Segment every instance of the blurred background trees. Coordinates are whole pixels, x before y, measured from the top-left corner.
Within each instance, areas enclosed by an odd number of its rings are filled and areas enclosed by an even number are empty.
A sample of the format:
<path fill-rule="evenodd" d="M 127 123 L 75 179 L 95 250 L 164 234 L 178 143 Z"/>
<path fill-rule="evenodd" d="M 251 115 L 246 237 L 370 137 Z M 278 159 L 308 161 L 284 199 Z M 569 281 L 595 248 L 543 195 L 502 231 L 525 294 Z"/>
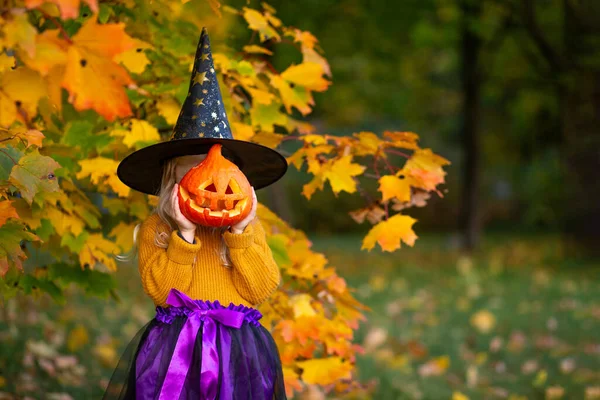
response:
<path fill-rule="evenodd" d="M 592 250 L 599 237 L 593 221 L 599 222 L 598 150 L 600 56 L 594 51 L 600 43 L 598 2 L 563 0 L 421 0 L 417 1 L 315 0 L 292 2 L 278 0 L 271 2 L 283 20 L 311 31 L 317 36 L 331 64 L 335 89 L 317 96 L 317 108 L 313 116 L 322 130 L 341 135 L 368 127 L 372 129 L 406 129 L 421 133 L 424 146 L 430 146 L 452 161 L 444 200 L 432 199 L 429 207 L 415 211 L 421 227 L 436 230 L 461 230 L 461 244 L 468 249 L 477 245 L 482 228 L 533 231 L 559 231 Z M 293 204 L 284 206 L 293 216 L 294 224 L 307 230 L 334 231 L 364 229 L 330 210 L 340 205 L 329 193 L 318 193 L 319 200 L 311 203 L 299 198 L 289 199 Z M 287 186 L 302 185 L 304 178 L 298 174 L 295 180 L 288 179 Z M 278 51 L 280 63 L 287 62 L 285 51 Z M 348 211 L 357 205 L 347 202 Z"/>

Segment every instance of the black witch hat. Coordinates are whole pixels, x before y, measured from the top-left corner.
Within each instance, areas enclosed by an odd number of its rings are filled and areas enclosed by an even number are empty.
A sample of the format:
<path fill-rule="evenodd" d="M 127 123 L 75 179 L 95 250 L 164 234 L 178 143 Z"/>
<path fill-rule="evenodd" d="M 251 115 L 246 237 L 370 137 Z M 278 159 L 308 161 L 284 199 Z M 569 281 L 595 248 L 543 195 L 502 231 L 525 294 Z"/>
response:
<path fill-rule="evenodd" d="M 213 144 L 222 144 L 222 155 L 236 164 L 241 170 L 255 189 L 260 189 L 273 183 L 282 177 L 287 169 L 287 163 L 284 157 L 276 151 L 264 146 L 250 142 L 233 139 L 228 119 L 225 111 L 212 57 L 209 38 L 205 28 L 203 28 L 196 54 L 189 91 L 169 141 L 160 143 L 143 148 L 127 156 L 120 164 L 117 170 L 117 174 L 121 181 L 133 189 L 149 194 L 158 194 L 161 184 L 163 166 L 170 158 L 188 155 L 206 154 Z"/>

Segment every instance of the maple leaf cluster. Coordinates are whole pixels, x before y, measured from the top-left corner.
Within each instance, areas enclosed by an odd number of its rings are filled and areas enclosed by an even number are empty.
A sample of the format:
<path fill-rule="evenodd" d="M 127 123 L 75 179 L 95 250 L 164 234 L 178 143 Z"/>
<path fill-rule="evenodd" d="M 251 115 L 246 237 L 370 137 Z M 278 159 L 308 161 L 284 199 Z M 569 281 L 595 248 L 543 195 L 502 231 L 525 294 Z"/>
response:
<path fill-rule="evenodd" d="M 234 23 L 242 23 L 256 34 L 241 50 L 216 45 L 213 55 L 234 137 L 275 148 L 288 139 L 300 142 L 301 147 L 287 161 L 313 176 L 301 193 L 309 199 L 328 182 L 333 192 L 357 193 L 365 198 L 365 207 L 350 214 L 359 224 L 366 220 L 374 225 L 362 243 L 365 249 L 397 250 L 402 242 L 411 246 L 417 238 L 412 228 L 416 220 L 402 213 L 410 207 L 423 207 L 432 194 L 441 194 L 447 160 L 418 145 L 418 135 L 407 132 L 360 132 L 346 138 L 322 134 L 302 118 L 314 111 L 314 93 L 326 91 L 331 83 L 331 69 L 312 33 L 283 25 L 273 8 L 264 3 L 261 9 L 224 7 L 216 0 L 202 2 L 219 16 L 210 15 L 184 1 L 121 0 L 99 4 L 97 0 L 24 0 L 25 8 L 11 7 L 0 18 L 0 281 L 0 289 L 5 297 L 20 291 L 33 295 L 47 293 L 60 302 L 64 286 L 74 282 L 90 293 L 107 296 L 116 288 L 108 273 L 119 268 L 115 256 L 132 250 L 135 226 L 151 214 L 158 198 L 132 191 L 115 176 L 118 163 L 131 151 L 167 139 L 187 93 L 195 43 L 201 25 L 221 36 Z M 356 354 L 362 350 L 352 340 L 366 309 L 352 296 L 352 290 L 321 253 L 314 252 L 305 234 L 292 228 L 262 205 L 258 212 L 268 233 L 269 243 L 285 278 L 281 289 L 261 308 L 266 326 L 271 329 L 281 351 L 288 396 L 317 384 L 328 392 L 352 393 L 361 388 L 353 379 Z M 295 45 L 303 61 L 278 71 L 270 61 L 279 43 Z M 377 179 L 380 193 L 368 194 L 363 181 Z M 26 258 L 35 250 L 36 260 Z"/>

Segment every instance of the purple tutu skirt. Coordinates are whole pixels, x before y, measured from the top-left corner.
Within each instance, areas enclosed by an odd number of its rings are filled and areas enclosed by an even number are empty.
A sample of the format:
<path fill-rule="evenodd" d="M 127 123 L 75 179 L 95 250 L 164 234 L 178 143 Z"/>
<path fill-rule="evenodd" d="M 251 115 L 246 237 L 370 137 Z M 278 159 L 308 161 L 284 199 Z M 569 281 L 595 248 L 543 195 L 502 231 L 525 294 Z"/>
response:
<path fill-rule="evenodd" d="M 103 399 L 152 400 L 273 400 L 286 399 L 281 363 L 276 345 L 271 335 L 258 321 L 262 316 L 258 310 L 240 305 L 223 306 L 216 302 L 193 300 L 173 288 L 166 302 L 172 306 L 165 308 L 157 307 L 156 317 L 140 330 L 127 347 L 114 372 Z"/>

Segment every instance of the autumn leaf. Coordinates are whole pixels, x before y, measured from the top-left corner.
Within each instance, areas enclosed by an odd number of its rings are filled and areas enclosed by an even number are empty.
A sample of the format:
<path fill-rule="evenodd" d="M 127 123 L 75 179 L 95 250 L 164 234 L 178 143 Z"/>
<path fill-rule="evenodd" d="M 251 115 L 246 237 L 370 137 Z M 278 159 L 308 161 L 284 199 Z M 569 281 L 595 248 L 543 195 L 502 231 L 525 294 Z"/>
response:
<path fill-rule="evenodd" d="M 411 179 L 404 178 L 402 179 L 396 176 L 392 175 L 382 176 L 379 180 L 379 190 L 382 194 L 382 201 L 385 202 L 393 198 L 397 198 L 398 200 L 403 202 L 410 201 L 411 195 Z"/>
<path fill-rule="evenodd" d="M 366 218 L 371 224 L 375 224 L 381 221 L 386 214 L 384 209 L 380 207 L 376 202 L 364 208 L 353 211 L 349 213 L 352 218 L 358 223 L 362 224 Z"/>
<path fill-rule="evenodd" d="M 36 72 L 24 67 L 15 70 L 5 72 L 0 78 L 0 126 L 8 127 L 16 120 L 26 122 L 36 115 L 38 102 L 41 98 L 47 95 L 46 87 L 40 75 Z"/>
<path fill-rule="evenodd" d="M 254 135 L 254 131 L 251 125 L 246 124 L 237 122 L 232 122 L 231 125 L 233 135 L 236 140 L 250 141 L 250 140 Z"/>
<path fill-rule="evenodd" d="M 324 72 L 327 76 L 331 76 L 331 70 L 329 64 L 325 58 L 316 51 L 316 45 L 318 42 L 317 38 L 308 31 L 303 31 L 297 29 L 291 30 L 288 34 L 294 37 L 294 41 L 301 43 L 301 51 L 303 55 L 303 62 L 310 62 L 320 64 Z"/>
<path fill-rule="evenodd" d="M 266 48 L 256 45 L 248 45 L 243 47 L 243 50 L 247 53 L 258 54 L 262 54 L 271 55 L 274 53 Z"/>
<path fill-rule="evenodd" d="M 360 132 L 354 135 L 358 140 L 354 147 L 356 156 L 360 156 L 369 155 L 373 155 L 377 154 L 382 143 L 382 142 L 377 135 L 371 132 Z"/>
<path fill-rule="evenodd" d="M 156 106 L 158 111 L 160 115 L 164 117 L 168 124 L 173 125 L 177 122 L 177 119 L 179 115 L 181 107 L 178 102 L 171 98 L 163 98 L 157 102 Z"/>
<path fill-rule="evenodd" d="M 27 8 L 36 8 L 46 2 L 52 3 L 56 4 L 59 8 L 61 12 L 61 19 L 68 19 L 77 18 L 79 15 L 80 0 L 25 0 L 25 4 Z M 98 13 L 98 4 L 97 0 L 83 0 L 90 8 L 94 13 Z"/>
<path fill-rule="evenodd" d="M 451 163 L 444 158 L 435 154 L 429 149 L 418 149 L 406 163 L 403 169 L 406 175 L 413 178 L 414 185 L 429 191 L 435 190 L 438 185 L 444 182 L 446 173 L 442 167 Z"/>
<path fill-rule="evenodd" d="M 123 137 L 123 143 L 130 148 L 135 148 L 137 144 L 142 143 L 146 145 L 152 143 L 160 141 L 160 136 L 158 130 L 151 124 L 144 120 L 132 119 L 130 122 L 130 130 L 115 129 L 111 134 L 111 136 L 119 136 Z"/>
<path fill-rule="evenodd" d="M 4 25 L 2 30 L 4 35 L 3 42 L 3 46 L 10 49 L 11 48 L 19 47 L 26 51 L 30 56 L 34 54 L 36 50 L 35 43 L 35 36 L 37 32 L 35 28 L 29 23 L 28 16 L 29 15 L 21 10 L 13 12 L 14 13 L 8 17 L 13 16 Z"/>
<path fill-rule="evenodd" d="M 327 358 L 317 358 L 296 363 L 297 366 L 303 370 L 301 375 L 303 382 L 310 384 L 327 385 L 334 383 L 341 379 L 350 379 L 351 377 L 352 365 L 348 362 L 343 360 L 339 357 L 331 357 Z"/>
<path fill-rule="evenodd" d="M 9 181 L 19 189 L 24 199 L 31 204 L 35 195 L 40 192 L 54 192 L 60 190 L 54 173 L 60 166 L 55 160 L 49 157 L 40 155 L 38 151 L 34 150 L 20 159 L 17 165 L 14 166 L 11 172 Z"/>
<path fill-rule="evenodd" d="M 411 150 L 418 150 L 418 144 L 419 136 L 412 132 L 404 132 L 386 131 L 382 134 L 388 141 L 389 145 L 393 147 L 403 148 Z"/>
<path fill-rule="evenodd" d="M 303 86 L 309 90 L 324 91 L 328 88 L 331 83 L 323 78 L 323 69 L 321 65 L 309 62 L 306 62 L 301 64 L 288 67 L 280 76 L 289 83 L 300 86 Z"/>
<path fill-rule="evenodd" d="M 120 63 L 126 67 L 130 72 L 137 74 L 143 73 L 146 68 L 150 63 L 150 61 L 147 56 L 144 50 L 152 48 L 149 44 L 140 40 L 134 40 L 134 47 L 118 54 L 114 57 L 114 61 Z"/>
<path fill-rule="evenodd" d="M 245 7 L 243 9 L 243 18 L 247 21 L 249 28 L 253 30 L 258 31 L 261 42 L 263 42 L 268 39 L 273 38 L 278 41 L 282 40 L 280 36 L 274 28 L 270 25 L 270 21 L 266 16 L 255 10 Z"/>
<path fill-rule="evenodd" d="M 108 237 L 115 238 L 116 240 L 116 244 L 118 245 L 122 252 L 127 252 L 132 248 L 134 243 L 133 236 L 135 228 L 135 224 L 128 224 L 121 222 L 112 229 L 108 235 Z"/>
<path fill-rule="evenodd" d="M 22 270 L 22 261 L 26 259 L 26 255 L 21 248 L 21 241 L 35 241 L 39 240 L 37 236 L 30 232 L 26 231 L 24 226 L 21 222 L 15 221 L 9 221 L 0 227 L 0 277 L 4 276 L 11 264 Z"/>
<path fill-rule="evenodd" d="M 324 179 L 330 182 L 333 192 L 337 194 L 342 191 L 345 191 L 349 193 L 354 193 L 356 190 L 356 184 L 354 177 L 364 173 L 365 167 L 352 162 L 352 155 L 344 156 L 338 159 L 331 160 L 328 164 L 328 166 L 322 169 L 322 174 Z"/>
<path fill-rule="evenodd" d="M 126 197 L 131 190 L 117 178 L 116 172 L 119 162 L 114 160 L 103 157 L 95 157 L 97 158 L 85 159 L 78 162 L 82 169 L 75 175 L 79 179 L 84 178 L 89 176 L 92 184 L 97 185 L 101 183 L 105 183 L 121 197 Z"/>
<path fill-rule="evenodd" d="M 296 86 L 292 88 L 288 82 L 279 76 L 273 76 L 271 79 L 272 86 L 278 89 L 282 100 L 288 114 L 292 114 L 292 108 L 296 108 L 303 115 L 309 114 L 312 110 L 311 106 L 314 105 L 314 101 L 309 91 L 305 88 L 301 86 Z"/>
<path fill-rule="evenodd" d="M 20 52 L 19 54 L 24 63 L 30 68 L 38 72 L 43 76 L 47 76 L 54 67 L 64 65 L 67 61 L 67 51 L 69 44 L 59 34 L 59 30 L 47 30 L 35 36 L 35 54 L 31 55 L 26 52 Z"/>
<path fill-rule="evenodd" d="M 387 220 L 379 223 L 372 228 L 363 240 L 362 249 L 372 250 L 376 243 L 380 245 L 383 251 L 393 251 L 401 247 L 401 241 L 412 247 L 417 238 L 411 226 L 417 221 L 408 216 L 397 214 Z"/>
<path fill-rule="evenodd" d="M 486 334 L 490 332 L 494 327 L 496 323 L 496 319 L 494 315 L 490 312 L 486 310 L 481 310 L 471 316 L 470 322 L 472 326 L 473 326 L 481 333 Z"/>
<path fill-rule="evenodd" d="M 281 107 L 280 103 L 275 102 L 266 105 L 259 102 L 255 102 L 250 111 L 250 117 L 253 123 L 253 126 L 260 128 L 260 130 L 268 132 L 274 132 L 275 128 L 275 125 L 286 126 L 288 117 L 280 111 Z"/>
<path fill-rule="evenodd" d="M 90 234 L 88 239 L 79 255 L 79 261 L 82 266 L 88 265 L 90 268 L 94 268 L 98 264 L 102 264 L 112 271 L 116 271 L 116 264 L 114 256 L 119 251 L 119 247 L 114 243 L 104 238 L 102 234 Z"/>
<path fill-rule="evenodd" d="M 19 216 L 16 210 L 13 206 L 13 201 L 7 200 L 4 200 L 0 201 L 0 227 L 1 227 L 5 224 L 8 219 L 13 218 L 17 219 L 20 217 Z"/>
<path fill-rule="evenodd" d="M 16 59 L 12 56 L 3 53 L 1 54 L 0 55 L 0 73 L 2 73 L 6 71 L 15 67 L 16 63 Z"/>
<path fill-rule="evenodd" d="M 30 147 L 30 146 L 34 145 L 38 147 L 42 147 L 42 142 L 45 136 L 39 130 L 33 129 L 27 129 L 23 127 L 19 127 L 14 129 L 8 130 L 0 130 L 0 140 L 4 146 L 9 145 L 9 144 L 15 146 L 19 144 L 24 144 L 26 149 Z"/>
<path fill-rule="evenodd" d="M 312 297 L 307 294 L 296 294 L 298 295 L 291 296 L 288 301 L 293 310 L 295 319 L 302 316 L 306 316 L 310 317 L 316 315 L 315 311 L 311 305 Z"/>

